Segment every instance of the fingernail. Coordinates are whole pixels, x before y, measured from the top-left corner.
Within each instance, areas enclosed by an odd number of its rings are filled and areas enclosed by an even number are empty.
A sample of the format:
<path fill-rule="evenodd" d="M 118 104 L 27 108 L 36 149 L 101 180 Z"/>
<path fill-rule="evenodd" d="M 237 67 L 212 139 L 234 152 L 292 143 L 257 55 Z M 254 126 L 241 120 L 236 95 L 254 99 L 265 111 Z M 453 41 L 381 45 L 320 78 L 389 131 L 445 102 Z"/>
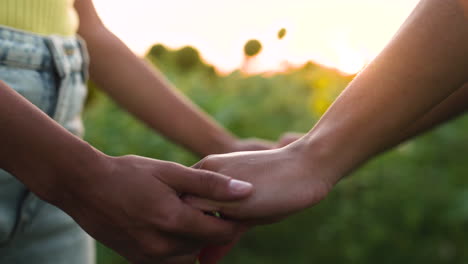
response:
<path fill-rule="evenodd" d="M 229 188 L 233 194 L 244 194 L 249 192 L 252 188 L 252 184 L 242 181 L 232 179 L 229 184 Z"/>

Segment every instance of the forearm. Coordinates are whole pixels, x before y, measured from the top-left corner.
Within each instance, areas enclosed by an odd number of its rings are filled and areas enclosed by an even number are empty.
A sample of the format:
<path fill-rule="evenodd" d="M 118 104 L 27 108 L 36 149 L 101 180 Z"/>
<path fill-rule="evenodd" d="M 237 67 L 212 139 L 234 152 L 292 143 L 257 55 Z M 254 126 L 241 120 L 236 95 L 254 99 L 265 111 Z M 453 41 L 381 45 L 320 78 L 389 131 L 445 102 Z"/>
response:
<path fill-rule="evenodd" d="M 152 128 L 160 132 L 169 139 L 186 147 L 194 152 L 203 156 L 215 153 L 222 153 L 228 151 L 235 142 L 234 137 L 191 102 L 182 94 L 175 90 L 163 76 L 147 63 L 133 54 L 124 44 L 102 26 L 100 30 L 84 31 L 83 36 L 87 41 L 91 57 L 91 78 L 118 103 Z"/>
<path fill-rule="evenodd" d="M 454 92 L 446 99 L 432 109 L 423 116 L 413 123 L 398 136 L 394 140 L 391 144 L 387 145 L 389 149 L 405 141 L 409 140 L 434 128 L 446 122 L 456 118 L 465 113 L 468 109 L 468 82 L 463 87 Z"/>
<path fill-rule="evenodd" d="M 303 141 L 308 147 L 312 156 L 317 156 L 335 170 L 335 174 L 343 176 L 374 155 L 394 144 L 413 123 L 447 98 L 468 80 L 468 27 L 462 8 L 457 0 L 427 0 L 421 2 L 391 42 L 384 50 L 344 91 Z"/>
<path fill-rule="evenodd" d="M 33 105 L 10 88 L 4 83 L 0 81 L 0 146 L 0 168 L 4 169 L 11 173 L 42 198 L 48 200 L 53 199 L 57 191 L 56 187 L 66 180 L 72 185 L 76 182 L 83 181 L 83 179 L 74 178 L 74 175 L 86 175 L 80 172 L 88 170 L 92 163 L 98 163 L 98 152 L 85 142 L 74 136 L 61 127 Z"/>
<path fill-rule="evenodd" d="M 196 165 L 197 168 L 212 170 L 252 183 L 255 189 L 253 195 L 240 203 L 221 203 L 191 196 L 183 198 L 188 204 L 205 211 L 218 211 L 227 218 L 244 220 L 249 223 L 259 224 L 272 222 L 316 204 L 325 198 L 337 182 L 372 156 L 401 141 L 427 129 L 462 112 L 467 93 L 466 88 L 461 88 L 468 80 L 468 26 L 458 0 L 423 0 L 390 44 L 342 93 L 313 129 L 303 138 L 279 150 L 252 152 L 242 152 L 208 157 Z"/>

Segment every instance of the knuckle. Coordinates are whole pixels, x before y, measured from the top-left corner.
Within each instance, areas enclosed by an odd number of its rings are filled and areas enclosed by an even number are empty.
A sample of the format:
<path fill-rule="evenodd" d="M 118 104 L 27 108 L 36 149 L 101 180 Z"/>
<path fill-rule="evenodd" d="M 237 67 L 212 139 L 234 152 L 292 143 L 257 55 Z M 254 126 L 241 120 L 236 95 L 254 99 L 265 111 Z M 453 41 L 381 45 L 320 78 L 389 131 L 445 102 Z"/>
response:
<path fill-rule="evenodd" d="M 163 231 L 170 233 L 177 233 L 180 229 L 181 217 L 181 213 L 177 211 L 171 211 L 170 213 L 166 214 L 158 220 L 158 224 Z"/>
<path fill-rule="evenodd" d="M 162 180 L 166 182 L 176 182 L 181 178 L 178 178 L 184 174 L 182 173 L 187 173 L 182 169 L 185 168 L 181 165 L 177 164 L 173 162 L 163 162 L 165 163 L 161 163 L 155 164 L 155 165 L 153 169 L 153 176 Z"/>

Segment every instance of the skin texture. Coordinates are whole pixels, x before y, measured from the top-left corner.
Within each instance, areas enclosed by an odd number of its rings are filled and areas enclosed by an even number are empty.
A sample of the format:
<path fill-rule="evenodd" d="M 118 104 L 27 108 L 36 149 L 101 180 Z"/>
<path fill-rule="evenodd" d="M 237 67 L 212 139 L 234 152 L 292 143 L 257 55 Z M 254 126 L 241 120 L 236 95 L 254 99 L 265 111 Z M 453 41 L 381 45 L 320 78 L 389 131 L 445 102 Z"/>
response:
<path fill-rule="evenodd" d="M 241 183 L 219 174 L 202 170 L 197 170 L 173 163 L 135 156 L 113 157 L 106 156 L 80 139 L 69 133 L 30 103 L 2 82 L 0 82 L 0 138 L 4 138 L 0 152 L 0 166 L 14 175 L 41 198 L 57 206 L 73 217 L 88 233 L 106 245 L 114 249 L 133 263 L 193 263 L 202 247 L 209 245 L 226 243 L 235 238 L 240 227 L 237 223 L 222 220 L 206 215 L 183 202 L 180 198 L 180 193 L 189 193 L 217 200 L 233 200 L 245 198 L 251 193 L 252 187 L 249 183 Z"/>
<path fill-rule="evenodd" d="M 258 203 L 262 201 L 275 201 L 279 193 L 266 191 L 294 180 L 298 185 L 315 185 L 309 190 L 326 189 L 319 194 L 326 194 L 329 188 L 364 162 L 375 155 L 397 144 L 453 117 L 458 115 L 466 110 L 468 70 L 468 25 L 458 0 L 425 0 L 420 3 L 393 39 L 379 56 L 367 68 L 363 70 L 338 98 L 317 124 L 305 137 L 282 149 L 253 152 L 244 152 L 210 156 L 201 161 L 196 167 L 225 173 L 224 174 L 251 181 L 266 192 L 256 189 L 253 195 L 230 211 L 222 212 L 229 216 L 241 219 L 254 219 L 278 215 L 278 206 Z M 315 191 L 309 191 L 309 203 L 314 204 L 316 197 Z M 296 198 L 297 189 L 293 188 L 289 197 Z M 253 212 L 247 210 L 254 207 L 258 209 Z"/>
<path fill-rule="evenodd" d="M 226 243 L 236 238 L 240 224 L 208 216 L 186 204 L 180 198 L 180 194 L 184 193 L 221 201 L 231 201 L 245 198 L 251 194 L 252 186 L 213 172 L 189 168 L 173 163 L 135 156 L 109 157 L 68 132 L 0 80 L 0 167 L 11 173 L 41 198 L 59 207 L 70 215 L 91 235 L 134 263 L 193 263 L 202 247 L 209 245 Z M 158 72 L 131 53 L 125 45 L 102 25 L 90 0 L 76 0 L 75 5 L 81 20 L 79 32 L 88 44 L 91 57 L 91 76 L 105 92 L 125 108 L 148 125 L 177 143 L 202 156 L 230 151 L 269 149 L 274 146 L 271 142 L 254 139 L 241 140 L 234 137 L 211 119 L 187 99 L 172 88 Z M 279 144 L 287 144 L 295 138 L 286 138 Z"/>
<path fill-rule="evenodd" d="M 465 17 L 466 18 L 468 19 L 468 1 L 466 0 L 459 0 L 460 4 L 462 7 L 464 11 Z"/>
<path fill-rule="evenodd" d="M 365 69 L 356 78 L 343 92 L 312 130 L 306 136 L 282 149 L 208 156 L 195 167 L 215 171 L 254 183 L 254 192 L 250 197 L 239 202 L 220 203 L 194 197 L 185 197 L 186 201 L 194 206 L 204 210 L 217 210 L 229 218 L 242 220 L 248 223 L 269 223 L 313 205 L 322 200 L 337 182 L 374 156 L 437 125 L 457 116 L 466 111 L 468 95 L 468 24 L 465 14 L 465 9 L 459 0 L 422 0 L 382 53 Z M 218 252 L 224 248 L 213 248 L 213 252 Z M 206 264 L 216 263 L 209 259 Z"/>

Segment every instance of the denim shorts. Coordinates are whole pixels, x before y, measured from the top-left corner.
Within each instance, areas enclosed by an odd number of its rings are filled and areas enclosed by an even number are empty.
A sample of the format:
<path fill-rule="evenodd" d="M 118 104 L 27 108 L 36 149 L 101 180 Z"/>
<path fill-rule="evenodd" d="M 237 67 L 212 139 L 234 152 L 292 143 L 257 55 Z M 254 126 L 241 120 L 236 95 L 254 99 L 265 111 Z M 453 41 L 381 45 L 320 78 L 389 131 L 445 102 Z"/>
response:
<path fill-rule="evenodd" d="M 80 117 L 87 91 L 85 84 L 87 78 L 88 56 L 84 42 L 76 37 L 43 36 L 0 26 L 0 79 L 47 114 L 70 132 L 81 137 L 83 132 L 82 122 Z M 31 192 L 13 176 L 0 169 L 0 263 L 17 264 L 94 264 L 94 241 L 75 223 L 72 218 L 56 207 L 43 201 Z"/>

